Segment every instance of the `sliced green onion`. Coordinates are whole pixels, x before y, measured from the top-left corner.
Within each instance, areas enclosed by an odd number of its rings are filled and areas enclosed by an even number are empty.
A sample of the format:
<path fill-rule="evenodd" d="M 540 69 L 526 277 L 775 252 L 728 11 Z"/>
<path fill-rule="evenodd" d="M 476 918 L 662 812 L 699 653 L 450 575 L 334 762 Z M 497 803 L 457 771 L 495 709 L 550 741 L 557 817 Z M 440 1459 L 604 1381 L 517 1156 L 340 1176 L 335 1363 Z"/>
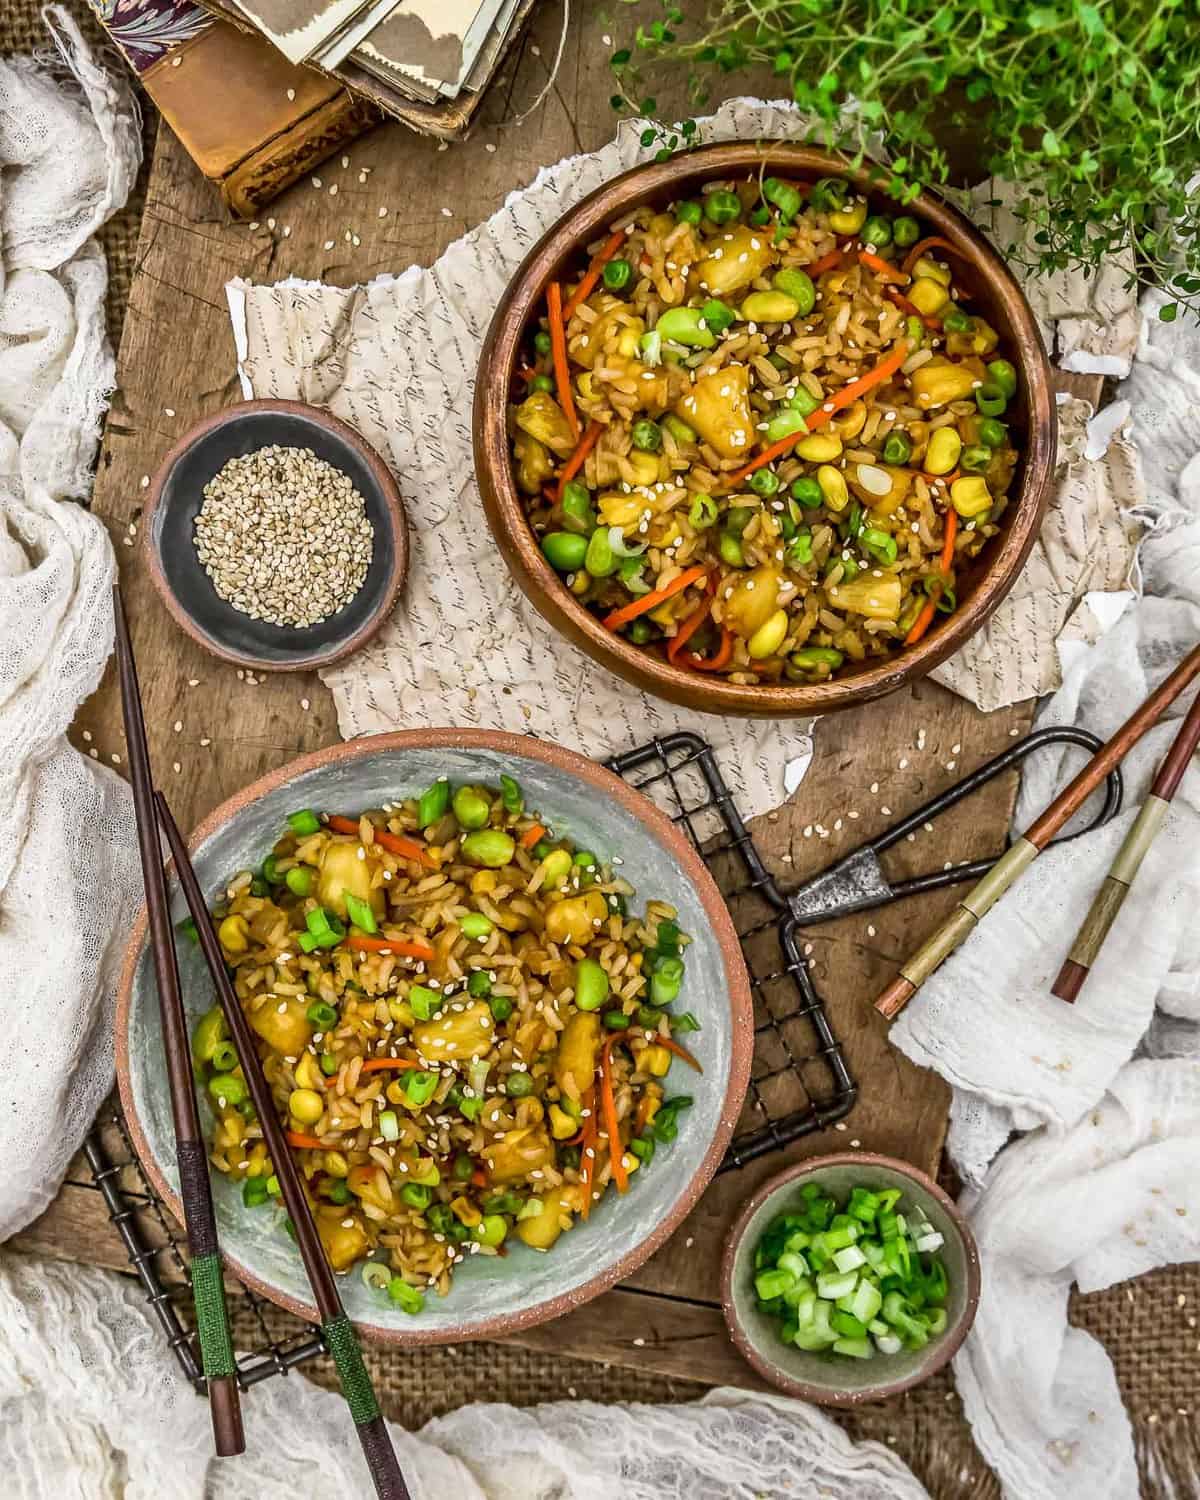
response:
<path fill-rule="evenodd" d="M 385 1110 L 380 1113 L 378 1117 L 379 1132 L 387 1142 L 398 1140 L 400 1134 L 398 1117 L 393 1110 Z"/>
<path fill-rule="evenodd" d="M 342 894 L 348 916 L 352 924 L 367 934 L 378 933 L 378 925 L 373 911 L 369 903 L 347 891 Z"/>

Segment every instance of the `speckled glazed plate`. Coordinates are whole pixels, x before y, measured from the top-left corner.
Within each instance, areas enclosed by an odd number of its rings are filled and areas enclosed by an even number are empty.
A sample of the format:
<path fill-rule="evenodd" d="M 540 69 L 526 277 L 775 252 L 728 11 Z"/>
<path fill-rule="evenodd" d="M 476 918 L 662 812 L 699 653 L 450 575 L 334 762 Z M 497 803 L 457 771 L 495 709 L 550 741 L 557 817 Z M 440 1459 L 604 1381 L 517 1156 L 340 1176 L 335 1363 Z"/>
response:
<path fill-rule="evenodd" d="M 189 841 L 197 875 L 206 896 L 214 898 L 236 871 L 258 866 L 276 839 L 288 813 L 302 807 L 356 812 L 417 793 L 442 774 L 454 781 L 496 783 L 502 771 L 519 779 L 527 801 L 559 832 L 606 859 L 616 853 L 637 893 L 633 905 L 658 896 L 677 906 L 682 929 L 691 936 L 683 1001 L 703 1025 L 688 1042 L 705 1069 L 701 1076 L 677 1061 L 667 1089 L 693 1096 L 676 1141 L 633 1179 L 627 1196 L 608 1193 L 585 1223 L 580 1222 L 546 1255 L 514 1242 L 506 1258 L 474 1257 L 457 1268 L 449 1297 L 429 1297 L 420 1315 L 408 1315 L 365 1286 L 356 1268 L 341 1281 L 347 1311 L 369 1337 L 396 1343 L 418 1344 L 502 1335 L 567 1313 L 630 1274 L 664 1243 L 694 1206 L 721 1161 L 737 1120 L 748 1081 L 754 1032 L 749 982 L 731 918 L 709 873 L 688 841 L 661 811 L 611 773 L 571 751 L 531 738 L 480 730 L 430 729 L 360 739 L 299 759 L 251 785 L 211 814 Z M 129 942 L 119 995 L 116 1034 L 120 1094 L 139 1155 L 156 1188 L 179 1218 L 178 1181 L 158 1008 L 143 910 Z M 270 1210 L 245 1208 L 237 1185 L 212 1173 L 221 1245 L 233 1273 L 277 1304 L 316 1321 L 301 1261 L 290 1238 Z M 211 1007 L 214 992 L 197 948 L 182 942 L 178 955 L 189 1018 Z M 174 918 L 186 915 L 177 886 L 172 890 Z"/>

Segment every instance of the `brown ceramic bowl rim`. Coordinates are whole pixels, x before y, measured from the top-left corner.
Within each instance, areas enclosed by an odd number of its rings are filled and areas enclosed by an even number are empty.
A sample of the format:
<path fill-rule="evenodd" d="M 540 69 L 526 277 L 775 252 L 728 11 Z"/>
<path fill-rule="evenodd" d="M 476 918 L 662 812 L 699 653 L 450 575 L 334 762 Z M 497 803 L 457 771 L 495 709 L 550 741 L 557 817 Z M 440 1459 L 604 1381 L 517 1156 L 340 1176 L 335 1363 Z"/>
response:
<path fill-rule="evenodd" d="M 357 1325 L 372 1341 L 405 1346 L 451 1343 L 469 1338 L 494 1338 L 526 1329 L 564 1314 L 584 1304 L 629 1275 L 662 1246 L 693 1209 L 725 1156 L 748 1085 L 752 1054 L 753 1006 L 750 983 L 734 923 L 714 880 L 690 842 L 659 808 L 618 776 L 578 753 L 548 741 L 506 732 L 475 729 L 433 728 L 386 733 L 339 743 L 294 760 L 256 780 L 210 812 L 189 837 L 189 850 L 195 849 L 248 805 L 294 778 L 333 763 L 353 761 L 394 749 L 483 749 L 533 758 L 593 786 L 600 797 L 616 801 L 674 856 L 699 897 L 721 951 L 729 994 L 730 1048 L 729 1075 L 713 1140 L 669 1212 L 634 1249 L 576 1289 L 557 1295 L 523 1311 L 488 1318 L 469 1326 L 425 1333 L 387 1328 L 364 1321 Z M 130 1066 L 129 1030 L 134 976 L 145 941 L 148 918 L 143 904 L 127 944 L 119 984 L 115 1022 L 116 1064 L 121 1102 L 136 1152 L 153 1186 L 178 1222 L 182 1222 L 181 1201 L 152 1153 L 134 1102 Z M 320 1322 L 316 1307 L 280 1292 L 226 1253 L 225 1263 L 237 1278 L 275 1304 L 310 1322 Z"/>
<path fill-rule="evenodd" d="M 739 1352 L 763 1379 L 773 1386 L 797 1398 L 828 1406 L 849 1407 L 897 1395 L 923 1382 L 947 1364 L 964 1341 L 974 1321 L 981 1292 L 980 1262 L 975 1238 L 961 1210 L 929 1176 L 908 1162 L 882 1154 L 854 1152 L 832 1154 L 795 1163 L 763 1183 L 746 1203 L 726 1238 L 720 1270 L 722 1308 L 729 1333 Z M 735 1258 L 753 1217 L 770 1197 L 801 1179 L 823 1169 L 846 1166 L 870 1170 L 885 1168 L 906 1177 L 938 1203 L 954 1226 L 962 1241 L 966 1266 L 966 1298 L 961 1318 L 933 1347 L 927 1362 L 909 1374 L 859 1391 L 842 1391 L 787 1376 L 763 1358 L 739 1317 L 733 1290 Z"/>
<path fill-rule="evenodd" d="M 597 662 L 650 693 L 704 712 L 776 715 L 817 714 L 869 701 L 923 676 L 959 649 L 982 625 L 1012 587 L 1036 539 L 1049 496 L 1057 445 L 1057 417 L 1049 367 L 1035 316 L 1009 269 L 976 227 L 952 205 L 925 191 L 907 208 L 959 248 L 975 275 L 1004 308 L 1011 325 L 1011 357 L 1020 369 L 1029 415 L 1020 486 L 1010 503 L 1011 520 L 1005 533 L 991 542 L 973 594 L 915 645 L 846 677 L 815 685 L 735 684 L 713 674 L 697 674 L 644 651 L 605 627 L 571 595 L 536 543 L 514 481 L 506 430 L 506 405 L 523 332 L 542 299 L 546 285 L 561 273 L 583 246 L 604 234 L 612 220 L 641 202 L 654 201 L 680 182 L 689 184 L 769 166 L 782 172 L 845 177 L 878 198 L 880 184 L 871 181 L 871 163 L 858 169 L 841 157 L 791 142 L 730 142 L 700 147 L 665 163 L 642 164 L 607 182 L 566 212 L 528 254 L 498 305 L 482 349 L 476 385 L 473 427 L 478 478 L 491 530 L 520 587 L 548 622 Z"/>
<path fill-rule="evenodd" d="M 177 625 L 206 652 L 233 665 L 271 672 L 309 672 L 334 664 L 354 653 L 377 633 L 389 616 L 406 577 L 409 564 L 408 524 L 398 485 L 382 457 L 351 426 L 322 408 L 294 400 L 261 398 L 242 401 L 205 417 L 187 429 L 165 454 L 153 476 L 142 516 L 141 541 L 143 558 L 159 596 Z M 392 533 L 393 553 L 389 575 L 379 605 L 353 634 L 326 650 L 306 655 L 302 661 L 267 659 L 228 648 L 201 631 L 168 582 L 158 548 L 153 541 L 153 518 L 161 503 L 165 485 L 176 464 L 191 447 L 210 432 L 258 412 L 303 416 L 354 450 L 370 470 L 379 490 Z"/>

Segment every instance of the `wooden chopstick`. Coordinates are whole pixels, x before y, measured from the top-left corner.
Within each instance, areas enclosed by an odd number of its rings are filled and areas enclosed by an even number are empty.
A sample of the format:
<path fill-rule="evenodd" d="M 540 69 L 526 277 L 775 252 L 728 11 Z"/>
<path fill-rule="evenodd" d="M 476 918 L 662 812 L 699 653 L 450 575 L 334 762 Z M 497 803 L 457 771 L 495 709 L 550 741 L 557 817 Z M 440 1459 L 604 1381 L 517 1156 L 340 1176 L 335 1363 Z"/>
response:
<path fill-rule="evenodd" d="M 1122 906 L 1148 850 L 1166 821 L 1170 803 L 1200 740 L 1200 699 L 1198 695 L 1163 761 L 1145 801 L 1120 848 L 1072 944 L 1069 954 L 1052 987 L 1052 993 L 1070 1004 L 1075 1001 Z"/>
<path fill-rule="evenodd" d="M 192 1066 L 154 804 L 152 775 L 133 652 L 119 588 L 113 587 L 117 658 L 151 945 L 157 983 L 191 1277 L 202 1363 L 207 1383 L 216 1454 L 223 1457 L 241 1454 L 245 1448 L 236 1365 L 228 1316 L 205 1144 L 194 1092 Z"/>
<path fill-rule="evenodd" d="M 185 843 L 161 791 L 155 791 L 155 810 L 167 842 L 249 1089 L 319 1313 L 324 1340 L 335 1364 L 376 1491 L 382 1500 L 411 1500 L 362 1356 L 358 1338 L 346 1314 L 318 1233 L 296 1162 L 286 1140 L 249 1026 L 233 987 L 210 914 L 203 897 Z"/>
<path fill-rule="evenodd" d="M 1094 791 L 1168 707 L 1200 673 L 1200 645 L 1194 649 L 1098 751 L 1073 780 L 955 908 L 950 917 L 926 943 L 906 961 L 898 976 L 886 987 L 875 1002 L 875 1008 L 889 1020 L 898 1015 L 924 981 L 965 941 L 982 917 L 1018 879 Z"/>

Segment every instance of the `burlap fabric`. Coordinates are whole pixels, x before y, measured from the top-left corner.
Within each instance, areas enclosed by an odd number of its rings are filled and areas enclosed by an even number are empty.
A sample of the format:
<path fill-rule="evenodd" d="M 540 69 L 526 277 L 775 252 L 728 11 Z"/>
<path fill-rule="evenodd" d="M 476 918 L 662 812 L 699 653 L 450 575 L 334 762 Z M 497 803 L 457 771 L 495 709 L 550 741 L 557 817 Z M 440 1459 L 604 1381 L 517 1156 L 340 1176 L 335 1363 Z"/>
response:
<path fill-rule="evenodd" d="M 1072 1320 L 1102 1341 L 1111 1355 L 1135 1429 L 1147 1497 L 1200 1497 L 1200 1430 L 1194 1412 L 1200 1363 L 1200 1266 L 1168 1268 L 1124 1286 L 1072 1301 Z M 509 1344 L 467 1344 L 423 1351 L 419 1359 L 401 1352 L 366 1351 L 384 1411 L 411 1428 L 474 1399 L 505 1401 L 520 1405 L 574 1398 L 602 1401 L 685 1401 L 699 1396 L 706 1387 L 618 1367 L 528 1350 Z M 839 1418 L 854 1436 L 887 1442 L 908 1462 L 938 1500 L 993 1500 L 1000 1488 L 975 1451 L 949 1373 L 944 1373 L 905 1397 Z M 118 340 L 135 266 L 136 245 L 157 120 L 144 95 L 146 158 L 136 194 L 102 233 L 110 274 L 109 321 L 114 341 Z M 47 45 L 38 0 L 5 0 L 0 9 L 0 54 L 27 52 Z M 262 1347 L 264 1330 L 245 1302 L 234 1302 L 234 1338 L 239 1348 Z M 285 1340 L 303 1332 L 303 1324 L 271 1309 L 267 1315 L 271 1337 Z M 66 0 L 90 39 L 103 46 L 103 34 L 84 0 Z M 336 1384 L 331 1361 L 318 1361 L 304 1367 L 320 1384 Z"/>

